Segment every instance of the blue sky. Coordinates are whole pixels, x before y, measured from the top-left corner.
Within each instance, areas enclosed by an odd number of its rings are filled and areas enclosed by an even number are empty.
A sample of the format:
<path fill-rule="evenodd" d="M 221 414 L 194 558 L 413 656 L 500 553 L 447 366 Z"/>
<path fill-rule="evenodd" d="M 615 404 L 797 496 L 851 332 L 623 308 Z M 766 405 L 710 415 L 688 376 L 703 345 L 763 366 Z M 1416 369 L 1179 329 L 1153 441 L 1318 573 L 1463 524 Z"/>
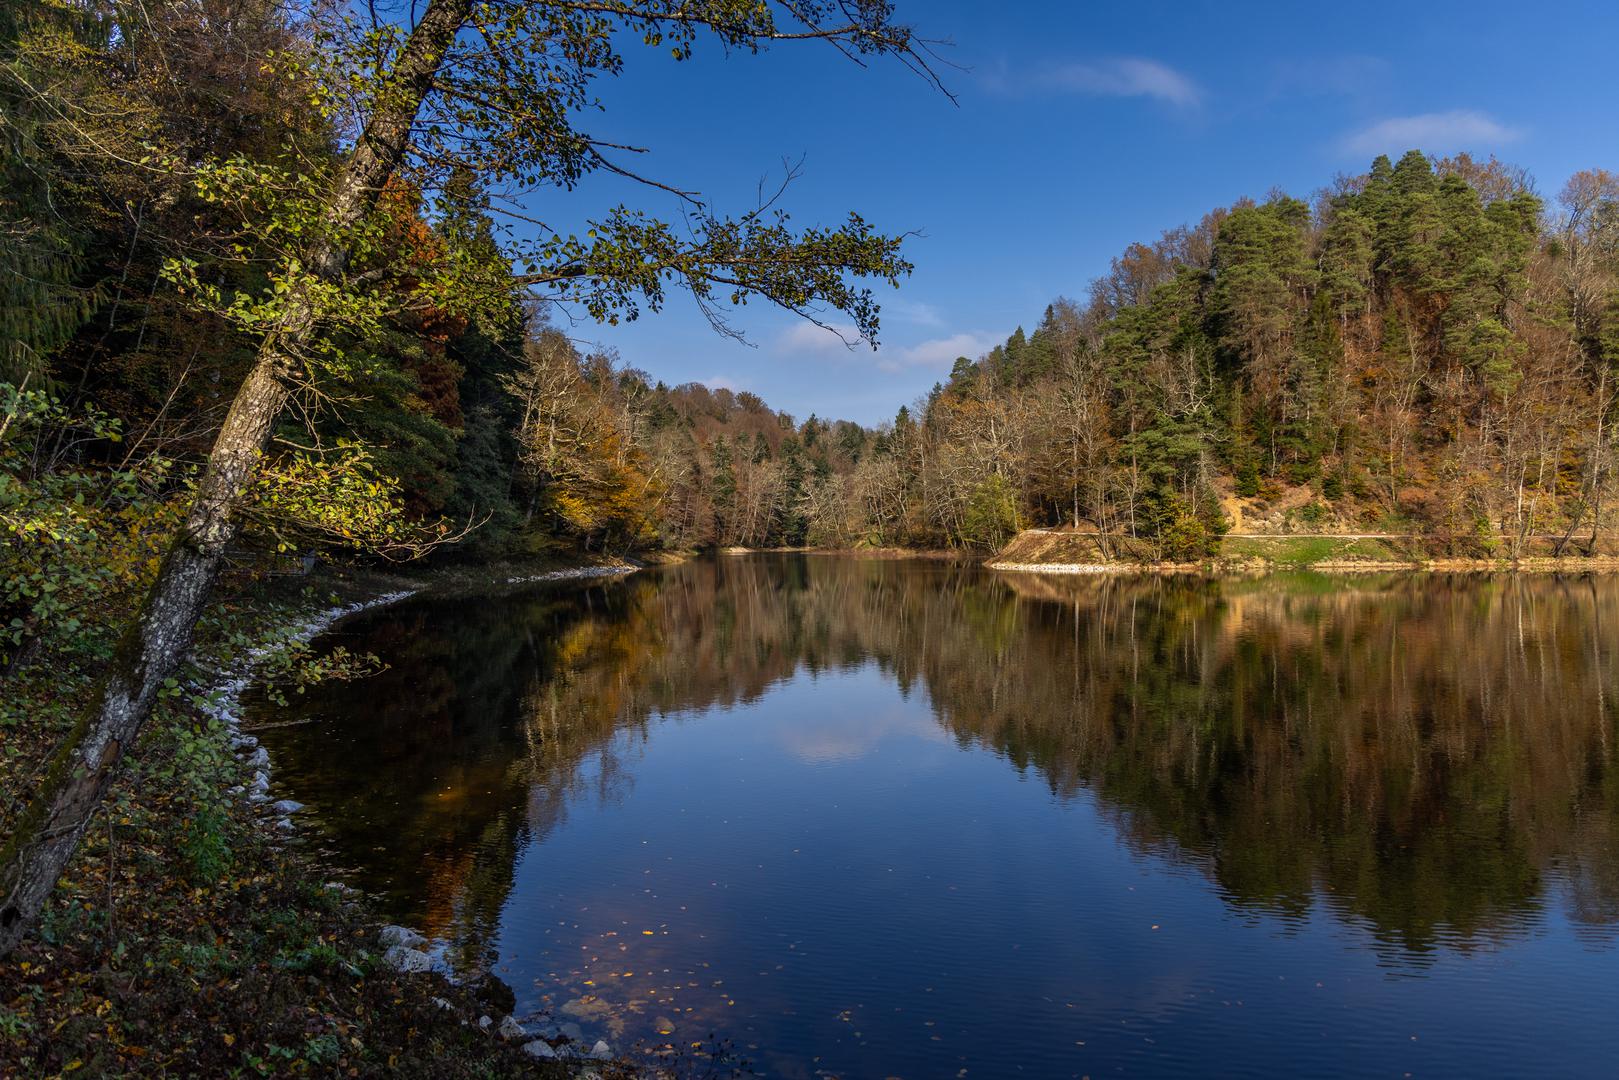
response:
<path fill-rule="evenodd" d="M 951 39 L 941 72 L 959 105 L 891 62 L 861 69 L 823 46 L 781 47 L 761 56 L 723 55 L 708 42 L 690 64 L 630 45 L 624 74 L 600 86 L 606 107 L 594 134 L 651 149 L 635 166 L 656 178 L 700 191 L 718 210 L 747 210 L 761 181 L 780 177 L 784 158 L 804 162 L 784 201 L 799 225 L 835 223 L 852 208 L 886 231 L 921 233 L 906 248 L 917 269 L 897 293 L 885 288 L 882 348 L 847 350 L 833 337 L 764 305 L 750 305 L 734 319 L 749 346 L 716 335 L 683 294 L 660 313 L 614 328 L 579 320 L 567 328 L 581 341 L 616 346 L 625 361 L 669 382 L 700 381 L 754 391 L 780 410 L 877 423 L 942 379 L 957 354 L 977 355 L 1020 325 L 1032 327 L 1052 297 L 1080 295 L 1121 249 L 1245 195 L 1260 197 L 1275 186 L 1305 198 L 1340 172 L 1361 172 L 1376 153 L 1467 151 L 1527 166 L 1549 199 L 1577 169 L 1619 166 L 1619 5 L 1470 3 L 999 3 L 898 0 L 899 16 L 930 37 Z M 677 212 L 665 196 L 600 177 L 557 199 L 553 219 L 577 219 L 623 200 L 664 213 Z"/>

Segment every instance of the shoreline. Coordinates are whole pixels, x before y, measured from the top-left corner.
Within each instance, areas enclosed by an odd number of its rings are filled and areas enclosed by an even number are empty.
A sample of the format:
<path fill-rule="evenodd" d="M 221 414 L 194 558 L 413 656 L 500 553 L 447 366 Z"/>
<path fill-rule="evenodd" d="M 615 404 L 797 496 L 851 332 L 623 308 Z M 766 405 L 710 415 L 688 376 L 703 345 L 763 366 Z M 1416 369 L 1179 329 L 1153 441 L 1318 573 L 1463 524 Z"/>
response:
<path fill-rule="evenodd" d="M 249 650 L 242 659 L 211 674 L 199 691 L 208 703 L 200 711 L 223 726 L 232 752 L 252 775 L 251 781 L 231 789 L 269 844 L 279 845 L 301 831 L 294 817 L 306 807 L 292 798 L 271 800 L 273 759 L 254 733 L 277 725 L 243 726 L 242 696 L 261 679 L 264 665 L 279 649 L 307 645 L 354 616 L 382 609 L 425 594 L 452 595 L 481 584 L 444 567 L 407 577 L 420 582 L 404 588 L 387 588 L 398 583 L 395 576 L 364 571 L 355 577 L 315 578 L 363 594 L 361 598 L 319 609 L 287 631 Z M 374 933 L 382 964 L 400 976 L 427 974 L 471 995 L 486 1011 L 459 1019 L 459 1024 L 517 1049 L 538 1065 L 602 1066 L 616 1061 L 615 1049 L 603 1039 L 590 1039 L 576 1024 L 552 1022 L 548 1016 L 537 1015 L 521 1020 L 514 1014 L 515 992 L 492 971 L 457 972 L 446 959 L 453 942 L 426 936 L 413 927 L 362 917 L 356 921 Z M 563 567 L 513 576 L 499 565 L 480 568 L 483 589 L 626 576 L 643 568 L 631 562 Z M 351 899 L 370 897 L 336 881 L 327 885 Z M 429 998 L 437 1009 L 453 1014 L 457 1007 L 437 993 Z M 364 598 L 363 592 L 389 589 Z"/>
<path fill-rule="evenodd" d="M 1619 553 L 1603 550 L 1555 555 L 1550 547 L 1532 543 L 1513 556 L 1479 543 L 1463 546 L 1457 555 L 1455 538 L 1409 534 L 1375 533 L 1227 533 L 1210 540 L 1208 553 L 1179 561 L 1155 561 L 1149 548 L 1126 537 L 1074 531 L 1026 529 L 1013 536 L 985 564 L 987 568 L 1007 572 L 1075 575 L 1190 574 L 1209 576 L 1239 576 L 1292 571 L 1334 574 L 1395 573 L 1586 573 L 1619 571 Z"/>
<path fill-rule="evenodd" d="M 987 553 L 944 548 L 873 547 L 853 548 L 810 547 L 806 546 L 757 548 L 733 546 L 697 553 L 697 555 L 732 556 L 780 554 L 828 555 L 861 559 L 926 560 L 968 562 L 979 563 L 992 556 Z"/>
<path fill-rule="evenodd" d="M 1409 560 L 1333 558 L 1299 562 L 1251 557 L 1218 558 L 1184 562 L 1070 561 L 1036 562 L 1000 558 L 996 555 L 945 549 L 874 548 L 750 548 L 732 547 L 699 554 L 720 557 L 783 554 L 801 554 L 863 559 L 926 560 L 975 564 L 993 571 L 1071 576 L 1190 575 L 1218 577 L 1288 572 L 1313 572 L 1330 574 L 1413 573 L 1501 573 L 1524 574 L 1569 573 L 1619 573 L 1619 556 L 1525 556 L 1518 559 L 1496 558 L 1435 557 Z M 1262 539 L 1289 540 L 1345 540 L 1333 535 L 1280 534 Z M 664 559 L 654 554 L 639 556 L 655 566 L 680 562 L 684 558 Z"/>
<path fill-rule="evenodd" d="M 450 979 L 406 929 L 388 926 L 374 898 L 344 883 L 345 866 L 322 852 L 313 831 L 298 825 L 299 803 L 271 794 L 272 756 L 242 721 L 243 701 L 285 650 L 301 648 L 351 617 L 395 604 L 470 576 L 435 568 L 411 575 L 337 566 L 222 589 L 183 674 L 108 797 L 108 810 L 90 831 L 55 893 L 45 934 L 28 936 L 1 964 L 0 1075 L 125 1074 L 161 1071 L 184 1075 L 266 1074 L 580 1077 L 629 1075 L 626 1066 L 592 1045 L 517 1024 L 513 990 L 485 970 Z M 25 668 L 7 689 L 36 704 L 25 715 L 39 721 L 12 732 L 47 755 L 65 716 L 75 715 L 95 688 L 93 665 L 71 658 Z M 533 563 L 531 579 L 554 580 L 622 573 L 635 568 Z M 12 765 L 7 779 L 27 780 L 33 757 Z M 176 783 L 181 767 L 198 775 L 196 783 Z M 485 568 L 479 588 L 501 586 Z"/>
<path fill-rule="evenodd" d="M 1498 573 L 1523 574 L 1574 573 L 1619 573 L 1619 557 L 1537 557 L 1515 560 L 1439 558 L 1416 561 L 1325 560 L 1299 564 L 1258 560 L 1225 561 L 1219 560 L 1193 563 L 1034 563 L 991 560 L 983 563 L 986 569 L 1015 573 L 1035 573 L 1070 576 L 1192 575 L 1220 577 L 1287 572 L 1310 572 L 1334 574 L 1361 573 Z"/>

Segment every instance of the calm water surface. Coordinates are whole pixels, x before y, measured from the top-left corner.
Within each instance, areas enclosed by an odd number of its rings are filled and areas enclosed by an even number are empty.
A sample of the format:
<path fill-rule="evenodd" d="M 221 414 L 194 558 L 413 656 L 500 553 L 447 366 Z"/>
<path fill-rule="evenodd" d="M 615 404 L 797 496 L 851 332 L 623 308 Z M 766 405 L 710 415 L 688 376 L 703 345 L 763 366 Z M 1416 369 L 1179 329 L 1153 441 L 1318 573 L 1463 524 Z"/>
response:
<path fill-rule="evenodd" d="M 264 731 L 281 794 L 310 804 L 313 827 L 397 919 L 450 942 L 458 964 L 495 969 L 519 994 L 519 1013 L 544 1011 L 628 1047 L 726 1040 L 764 1076 L 912 1077 L 1098 1076 L 1107 1074 L 1619 1076 L 1619 579 L 1458 577 L 1041 580 L 946 564 L 751 555 L 476 600 L 422 600 L 351 620 L 327 640 L 378 653 L 391 669 L 364 683 L 328 688 L 287 710 L 259 702 L 252 721 L 293 724 Z"/>

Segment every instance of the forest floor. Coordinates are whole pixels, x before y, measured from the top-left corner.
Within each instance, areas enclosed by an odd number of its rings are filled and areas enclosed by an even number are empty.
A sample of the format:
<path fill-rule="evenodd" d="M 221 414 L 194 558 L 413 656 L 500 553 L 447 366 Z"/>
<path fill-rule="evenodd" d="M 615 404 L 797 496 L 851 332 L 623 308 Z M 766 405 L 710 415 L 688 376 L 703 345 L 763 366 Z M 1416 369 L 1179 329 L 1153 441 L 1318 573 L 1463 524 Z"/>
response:
<path fill-rule="evenodd" d="M 215 604 L 198 637 L 197 659 L 150 722 L 54 895 L 40 930 L 0 962 L 0 1077 L 111 1076 L 427 1076 L 436 1077 L 632 1075 L 626 1065 L 592 1062 L 586 1071 L 534 1057 L 490 1032 L 511 1007 L 511 991 L 495 980 L 458 985 L 433 972 L 402 974 L 384 962 L 379 919 L 366 898 L 347 889 L 269 803 L 247 799 L 254 769 L 199 691 L 280 627 L 301 624 L 315 611 L 421 585 L 417 574 L 322 572 L 311 578 L 261 583 Z M 9 676 L 0 699 L 0 835 L 7 832 L 26 803 L 52 748 L 93 696 L 100 642 L 71 655 L 47 655 Z M 500 580 L 570 568 L 555 562 L 433 571 L 434 589 L 478 589 Z"/>

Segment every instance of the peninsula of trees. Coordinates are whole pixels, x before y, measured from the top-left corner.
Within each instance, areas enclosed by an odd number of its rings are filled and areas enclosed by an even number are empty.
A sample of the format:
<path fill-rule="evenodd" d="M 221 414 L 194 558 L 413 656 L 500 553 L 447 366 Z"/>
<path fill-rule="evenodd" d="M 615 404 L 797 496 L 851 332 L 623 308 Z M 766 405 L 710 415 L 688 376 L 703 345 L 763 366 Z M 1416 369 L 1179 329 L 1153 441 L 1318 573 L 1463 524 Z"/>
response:
<path fill-rule="evenodd" d="M 1416 534 L 1457 555 L 1586 552 L 1607 529 L 1614 459 L 1611 414 L 1619 377 L 1619 177 L 1599 170 L 1574 175 L 1548 205 L 1525 174 L 1493 160 L 1435 159 L 1414 151 L 1337 180 L 1307 202 L 1280 193 L 1209 212 L 1199 223 L 1129 247 L 1080 301 L 1056 299 L 1036 323 L 980 358 L 959 358 L 947 381 L 876 429 L 773 412 L 753 394 L 663 385 L 605 355 L 582 356 L 554 329 L 534 333 L 500 393 L 486 396 L 516 450 L 490 487 L 500 520 L 594 546 L 912 546 L 994 550 L 1022 526 L 1060 526 L 1096 533 L 1101 548 L 1178 561 L 1207 555 L 1230 527 Z M 455 492 L 457 480 L 445 474 L 436 488 Z"/>

